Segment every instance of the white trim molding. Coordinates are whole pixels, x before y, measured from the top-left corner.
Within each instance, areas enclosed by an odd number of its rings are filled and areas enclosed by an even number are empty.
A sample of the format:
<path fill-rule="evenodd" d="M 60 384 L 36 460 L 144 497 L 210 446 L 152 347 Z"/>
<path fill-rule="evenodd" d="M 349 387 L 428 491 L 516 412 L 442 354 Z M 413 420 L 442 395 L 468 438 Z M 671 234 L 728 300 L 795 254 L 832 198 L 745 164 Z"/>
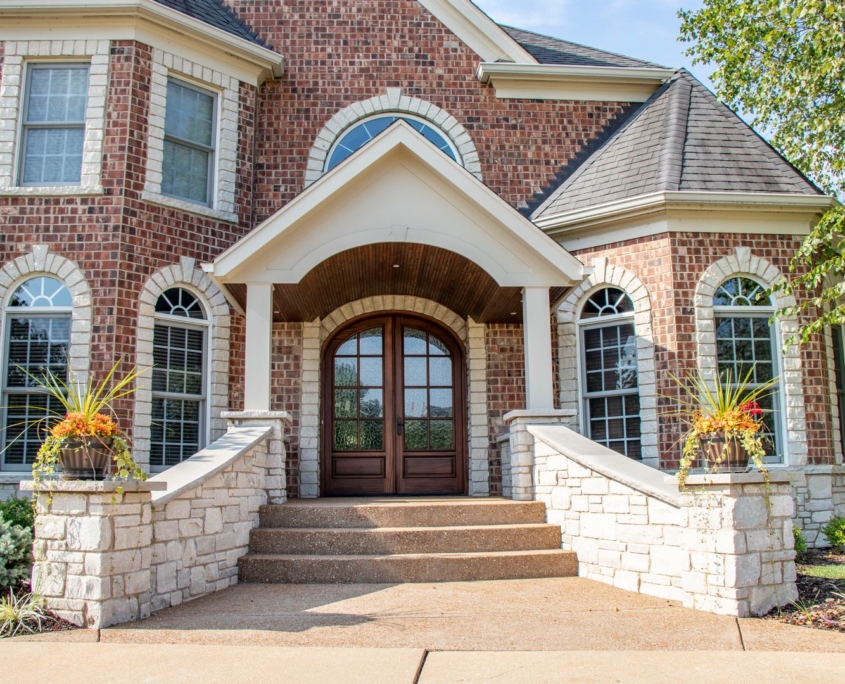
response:
<path fill-rule="evenodd" d="M 144 200 L 230 223 L 238 223 L 235 200 L 235 192 L 237 176 L 239 107 L 240 103 L 240 84 L 238 80 L 220 72 L 156 48 L 153 52 L 152 63 L 146 183 L 142 196 Z M 217 98 L 217 109 L 215 138 L 216 142 L 213 159 L 212 202 L 210 207 L 162 195 L 161 190 L 168 80 L 170 76 L 184 80 L 215 94 Z"/>
<path fill-rule="evenodd" d="M 582 308 L 591 295 L 603 288 L 614 287 L 624 291 L 630 298 L 634 306 L 634 322 L 637 340 L 637 360 L 641 431 L 641 451 L 643 463 L 655 468 L 659 467 L 657 397 L 652 320 L 652 305 L 650 295 L 645 285 L 634 273 L 612 264 L 604 256 L 593 260 L 592 273 L 559 304 L 557 311 L 559 355 L 560 409 L 576 410 L 582 430 L 586 435 L 586 427 L 583 423 L 583 403 L 581 397 L 580 355 L 581 351 L 580 335 L 578 322 Z"/>
<path fill-rule="evenodd" d="M 696 348 L 699 373 L 706 382 L 713 383 L 717 372 L 715 317 L 713 300 L 718 287 L 730 277 L 746 276 L 769 288 L 783 280 L 783 275 L 779 269 L 765 259 L 755 256 L 748 247 L 738 247 L 732 255 L 720 259 L 709 266 L 702 275 L 697 285 L 694 297 L 696 332 Z M 784 465 L 794 466 L 807 464 L 808 452 L 801 352 L 798 344 L 785 345 L 784 341 L 798 331 L 798 323 L 795 317 L 781 317 L 776 324 L 774 353 L 778 353 L 784 423 L 782 427 Z M 773 295 L 772 300 L 775 310 L 796 305 L 794 297 Z"/>
<path fill-rule="evenodd" d="M 484 61 L 478 67 L 476 73 L 478 80 L 495 88 L 496 97 L 502 99 L 527 99 L 628 102 L 645 102 L 661 85 L 675 74 L 675 69 L 643 67 L 608 67 L 542 64 L 517 64 L 499 61 Z"/>
<path fill-rule="evenodd" d="M 402 88 L 387 88 L 385 95 L 374 97 L 364 101 L 354 103 L 336 113 L 327 123 L 318 135 L 309 155 L 304 184 L 305 189 L 321 178 L 324 173 L 329 154 L 343 134 L 358 122 L 378 114 L 407 114 L 426 121 L 443 133 L 457 151 L 463 166 L 479 180 L 483 180 L 478 152 L 467 130 L 452 116 L 444 110 L 428 102 L 402 95 Z"/>
<path fill-rule="evenodd" d="M 106 40 L 36 40 L 32 41 L 7 41 L 0 85 L 0 196 L 73 196 L 102 194 L 102 160 L 109 73 L 110 43 Z M 59 185 L 38 187 L 20 186 L 17 179 L 21 157 L 21 135 L 27 65 L 34 63 L 86 63 L 89 67 L 87 103 L 80 182 L 78 186 Z"/>
<path fill-rule="evenodd" d="M 148 470 L 149 464 L 152 399 L 153 340 L 155 321 L 155 305 L 160 295 L 166 290 L 173 287 L 185 288 L 197 297 L 209 317 L 207 372 L 208 382 L 206 417 L 207 433 L 203 440 L 206 445 L 221 437 L 226 431 L 227 424 L 221 413 L 228 410 L 230 326 L 231 322 L 229 305 L 217 286 L 197 267 L 194 259 L 182 257 L 180 263 L 163 268 L 150 277 L 140 293 L 137 329 L 136 368 L 142 373 L 136 382 L 133 442 L 133 451 L 137 462 Z"/>

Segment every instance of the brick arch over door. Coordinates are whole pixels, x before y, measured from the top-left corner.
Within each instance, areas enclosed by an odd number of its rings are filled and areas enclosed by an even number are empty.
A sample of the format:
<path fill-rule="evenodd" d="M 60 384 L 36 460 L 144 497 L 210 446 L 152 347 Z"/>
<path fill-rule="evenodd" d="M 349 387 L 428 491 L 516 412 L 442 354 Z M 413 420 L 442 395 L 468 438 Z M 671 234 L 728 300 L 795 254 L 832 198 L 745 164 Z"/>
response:
<path fill-rule="evenodd" d="M 402 88 L 388 88 L 386 94 L 351 104 L 338 112 L 331 118 L 317 136 L 309 155 L 304 185 L 306 189 L 323 175 L 328 155 L 337 140 L 355 123 L 378 114 L 406 114 L 416 116 L 429 122 L 445 135 L 459 152 L 464 167 L 478 179 L 483 181 L 479 156 L 470 134 L 457 119 L 446 111 L 428 102 L 402 95 Z"/>
<path fill-rule="evenodd" d="M 90 371 L 90 360 L 92 329 L 92 300 L 90 288 L 81 270 L 75 262 L 57 254 L 51 254 L 47 244 L 38 244 L 33 246 L 32 252 L 17 258 L 5 264 L 0 270 L 0 306 L 5 307 L 11 292 L 28 279 L 40 275 L 54 276 L 65 284 L 73 299 L 71 322 L 71 343 L 69 353 L 69 364 L 76 378 L 82 382 L 87 382 Z M 5 340 L 5 332 L 3 328 L 5 316 L 0 316 L 0 340 Z"/>
<path fill-rule="evenodd" d="M 737 276 L 748 276 L 768 289 L 783 280 L 784 276 L 778 268 L 762 257 L 753 256 L 749 247 L 738 247 L 734 253 L 711 264 L 704 272 L 697 285 L 694 300 L 695 308 L 698 369 L 703 378 L 713 381 L 717 367 L 715 318 L 713 302 L 717 288 L 727 279 Z M 777 319 L 778 333 L 776 340 L 778 346 L 784 399 L 783 403 L 786 422 L 785 461 L 786 465 L 801 465 L 807 463 L 808 449 L 806 430 L 806 416 L 803 383 L 802 360 L 799 346 L 794 344 L 781 347 L 786 339 L 798 330 L 798 321 L 793 315 Z M 773 294 L 771 298 L 775 309 L 796 306 L 794 296 Z"/>
<path fill-rule="evenodd" d="M 218 438 L 226 431 L 226 421 L 221 418 L 221 412 L 228 409 L 228 388 L 229 384 L 228 363 L 229 356 L 230 310 L 224 296 L 204 272 L 196 268 L 196 261 L 191 258 L 181 258 L 180 263 L 163 268 L 152 275 L 145 284 L 140 294 L 137 336 L 136 367 L 143 372 L 138 381 L 135 395 L 134 438 L 134 448 L 137 462 L 144 465 L 149 463 L 152 397 L 153 335 L 155 320 L 155 305 L 160 295 L 169 288 L 177 287 L 185 288 L 197 296 L 207 315 L 210 326 L 208 333 L 208 390 L 207 394 L 210 442 Z"/>
<path fill-rule="evenodd" d="M 469 469 L 469 494 L 477 496 L 489 495 L 489 439 L 487 435 L 487 356 L 485 326 L 469 318 L 465 320 L 453 311 L 434 301 L 418 297 L 398 295 L 386 295 L 364 298 L 340 307 L 323 318 L 303 324 L 303 347 L 300 437 L 300 495 L 307 498 L 319 496 L 320 440 L 320 392 L 321 356 L 323 343 L 332 332 L 349 321 L 363 315 L 385 311 L 402 311 L 425 315 L 438 321 L 452 330 L 464 345 L 467 362 L 468 385 Z"/>
<path fill-rule="evenodd" d="M 629 296 L 634 306 L 634 320 L 637 339 L 637 357 L 641 428 L 641 450 L 643 462 L 654 467 L 659 467 L 657 401 L 652 322 L 652 305 L 649 293 L 643 282 L 633 273 L 610 263 L 606 258 L 602 257 L 593 261 L 593 273 L 561 302 L 557 311 L 559 350 L 560 400 L 562 409 L 576 409 L 581 416 L 580 381 L 578 374 L 580 346 L 577 322 L 584 304 L 593 293 L 605 287 L 617 287 Z"/>

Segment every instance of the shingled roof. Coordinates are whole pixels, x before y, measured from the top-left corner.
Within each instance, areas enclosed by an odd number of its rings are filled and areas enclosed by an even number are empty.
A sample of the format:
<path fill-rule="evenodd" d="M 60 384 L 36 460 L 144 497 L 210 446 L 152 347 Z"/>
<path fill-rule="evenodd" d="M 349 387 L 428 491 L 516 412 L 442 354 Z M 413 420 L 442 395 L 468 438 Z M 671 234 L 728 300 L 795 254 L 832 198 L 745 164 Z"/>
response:
<path fill-rule="evenodd" d="M 543 64 L 632 68 L 665 68 L 660 65 L 593 48 L 501 24 L 501 28 L 539 62 Z"/>
<path fill-rule="evenodd" d="M 532 215 L 533 219 L 657 192 L 688 191 L 781 193 L 812 195 L 823 194 L 735 114 L 683 68 L 635 112 L 632 117 L 554 191 Z"/>
<path fill-rule="evenodd" d="M 237 13 L 222 0 L 155 0 L 156 2 L 235 36 L 246 40 L 257 45 L 269 48 L 265 40 L 258 35 Z"/>

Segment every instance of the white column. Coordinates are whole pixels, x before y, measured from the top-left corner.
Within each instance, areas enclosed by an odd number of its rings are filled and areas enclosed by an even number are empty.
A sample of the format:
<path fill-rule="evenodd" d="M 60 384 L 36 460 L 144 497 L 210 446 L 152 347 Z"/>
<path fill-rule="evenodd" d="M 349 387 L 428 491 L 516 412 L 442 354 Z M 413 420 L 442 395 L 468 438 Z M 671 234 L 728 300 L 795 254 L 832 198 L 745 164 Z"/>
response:
<path fill-rule="evenodd" d="M 523 291 L 523 316 L 526 395 L 526 409 L 550 409 L 554 408 L 553 393 L 553 380 L 549 288 L 545 287 L 526 287 Z"/>
<path fill-rule="evenodd" d="M 270 411 L 270 405 L 273 302 L 273 284 L 248 284 L 247 289 L 246 314 L 246 346 L 244 401 L 244 410 L 249 411 Z"/>

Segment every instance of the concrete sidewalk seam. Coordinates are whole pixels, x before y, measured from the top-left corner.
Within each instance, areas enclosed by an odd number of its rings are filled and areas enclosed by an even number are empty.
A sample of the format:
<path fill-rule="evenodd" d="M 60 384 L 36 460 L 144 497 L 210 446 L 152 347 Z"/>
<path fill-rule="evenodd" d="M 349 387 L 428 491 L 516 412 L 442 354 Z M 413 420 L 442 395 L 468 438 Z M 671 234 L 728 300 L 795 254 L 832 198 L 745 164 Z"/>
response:
<path fill-rule="evenodd" d="M 413 681 L 413 684 L 419 684 L 420 679 L 427 659 L 429 654 L 429 649 L 424 649 L 422 657 L 418 669 Z"/>
<path fill-rule="evenodd" d="M 743 634 L 741 626 L 738 617 L 735 620 L 738 633 L 741 647 L 742 651 L 746 651 L 745 643 Z"/>

